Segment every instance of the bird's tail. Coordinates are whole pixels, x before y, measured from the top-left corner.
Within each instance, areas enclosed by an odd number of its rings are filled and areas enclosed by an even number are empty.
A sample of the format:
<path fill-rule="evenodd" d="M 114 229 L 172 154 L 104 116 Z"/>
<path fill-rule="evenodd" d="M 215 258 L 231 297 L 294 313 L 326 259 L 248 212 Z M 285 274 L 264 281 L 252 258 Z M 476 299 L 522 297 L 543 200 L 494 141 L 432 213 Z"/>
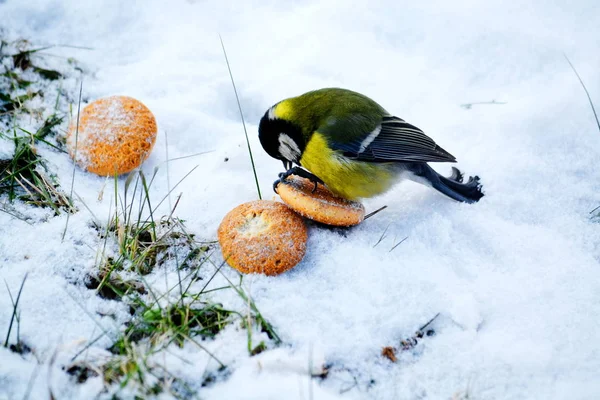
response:
<path fill-rule="evenodd" d="M 439 174 L 425 163 L 412 164 L 410 169 L 419 179 L 416 180 L 431 186 L 438 191 L 455 200 L 468 203 L 474 203 L 480 200 L 484 196 L 481 185 L 479 176 L 470 177 L 466 183 L 463 183 L 463 174 L 457 168 L 453 167 L 453 171 L 451 177 L 445 177 Z"/>

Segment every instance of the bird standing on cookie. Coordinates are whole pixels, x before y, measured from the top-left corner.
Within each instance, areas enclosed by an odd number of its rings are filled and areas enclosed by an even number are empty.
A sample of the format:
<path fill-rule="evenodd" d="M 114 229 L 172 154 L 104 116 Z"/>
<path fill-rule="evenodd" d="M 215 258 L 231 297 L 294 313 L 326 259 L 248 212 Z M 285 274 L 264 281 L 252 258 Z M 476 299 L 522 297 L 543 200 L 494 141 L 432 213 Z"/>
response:
<path fill-rule="evenodd" d="M 429 186 L 457 201 L 469 203 L 476 203 L 483 195 L 478 176 L 472 177 L 466 183 L 462 182 L 462 173 L 454 167 L 451 177 L 441 176 L 429 166 L 427 162 L 456 162 L 456 158 L 439 146 L 420 129 L 389 113 L 375 101 L 359 93 L 339 88 L 326 88 L 309 92 L 299 96 L 283 100 L 268 109 L 259 124 L 259 138 L 263 148 L 271 156 L 282 161 L 286 170 L 275 183 L 274 187 L 292 174 L 311 179 L 316 184 L 323 183 L 336 195 L 351 200 L 373 197 L 388 190 L 397 182 L 406 178 Z"/>

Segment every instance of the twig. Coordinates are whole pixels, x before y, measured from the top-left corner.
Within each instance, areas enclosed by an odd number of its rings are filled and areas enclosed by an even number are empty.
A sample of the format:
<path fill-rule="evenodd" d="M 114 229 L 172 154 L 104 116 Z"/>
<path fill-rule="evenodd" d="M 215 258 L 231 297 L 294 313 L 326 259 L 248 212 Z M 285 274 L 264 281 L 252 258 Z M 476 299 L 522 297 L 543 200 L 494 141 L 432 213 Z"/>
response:
<path fill-rule="evenodd" d="M 438 313 L 426 323 L 417 330 L 414 335 L 406 339 L 400 341 L 401 351 L 409 350 L 413 348 L 418 344 L 418 340 L 426 336 L 431 336 L 435 334 L 435 331 L 432 329 L 428 329 L 425 333 L 424 330 L 441 314 Z M 382 348 L 381 355 L 386 358 L 395 363 L 397 360 L 396 354 L 397 350 L 395 347 L 387 346 Z"/>
<path fill-rule="evenodd" d="M 440 314 L 439 311 L 435 316 L 417 330 L 413 336 L 404 340 L 401 340 L 400 343 L 402 347 L 402 350 L 408 350 L 412 348 L 418 344 L 418 339 L 422 338 L 426 335 L 431 336 L 435 333 L 433 330 L 429 330 L 426 332 L 422 332 L 431 324 L 432 324 L 435 319 L 437 319 Z"/>
<path fill-rule="evenodd" d="M 385 205 L 384 206 L 368 214 L 364 217 L 364 221 L 365 220 L 375 215 L 388 207 L 389 206 Z"/>
<path fill-rule="evenodd" d="M 419 328 L 419 331 L 421 331 L 423 330 L 433 322 L 433 321 L 439 317 L 440 313 L 438 312 L 435 316 L 430 319 L 429 321 Z"/>

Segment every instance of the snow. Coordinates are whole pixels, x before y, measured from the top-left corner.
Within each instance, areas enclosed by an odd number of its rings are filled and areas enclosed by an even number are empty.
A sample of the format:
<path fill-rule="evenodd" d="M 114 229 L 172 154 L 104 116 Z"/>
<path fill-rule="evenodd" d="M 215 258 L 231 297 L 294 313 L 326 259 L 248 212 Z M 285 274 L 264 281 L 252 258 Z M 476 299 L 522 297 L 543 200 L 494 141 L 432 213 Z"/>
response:
<path fill-rule="evenodd" d="M 263 315 L 274 326 L 284 343 L 252 358 L 247 355 L 245 332 L 232 325 L 206 344 L 232 372 L 199 393 L 202 398 L 289 399 L 412 399 L 487 398 L 592 399 L 600 397 L 600 326 L 600 229 L 588 213 L 600 204 L 600 135 L 585 95 L 563 54 L 578 68 L 596 105 L 600 104 L 598 28 L 600 5 L 594 0 L 515 3 L 499 1 L 355 2 L 351 5 L 340 0 L 283 2 L 119 1 L 0 0 L 3 27 L 14 37 L 25 36 L 36 44 L 67 44 L 94 49 L 52 48 L 50 54 L 79 59 L 84 68 L 84 101 L 112 95 L 126 95 L 139 99 L 156 115 L 160 136 L 142 171 L 149 177 L 159 167 L 152 191 L 159 200 L 186 174 L 198 166 L 172 193 L 171 203 L 182 193 L 176 213 L 198 237 L 214 241 L 219 223 L 228 210 L 257 197 L 242 127 L 218 36 L 222 35 L 240 96 L 264 198 L 273 198 L 271 187 L 282 165 L 262 151 L 256 132 L 261 115 L 278 100 L 320 87 L 341 86 L 364 93 L 398 116 L 419 127 L 457 158 L 460 170 L 481 176 L 486 196 L 476 205 L 457 204 L 425 187 L 406 181 L 384 195 L 364 202 L 368 213 L 386 204 L 388 208 L 348 232 L 310 226 L 306 258 L 295 268 L 279 277 L 249 276 L 243 282 Z M 22 293 L 20 335 L 34 351 L 24 357 L 0 347 L 0 398 L 22 398 L 31 385 L 30 398 L 47 398 L 49 389 L 68 398 L 94 398 L 103 388 L 98 377 L 78 386 L 62 369 L 82 346 L 105 330 L 110 332 L 88 350 L 100 355 L 130 316 L 124 304 L 100 298 L 83 284 L 86 274 L 94 269 L 101 240 L 89 224 L 95 217 L 78 201 L 79 212 L 71 216 L 64 242 L 65 216 L 51 217 L 49 212 L 16 205 L 17 212 L 30 216 L 32 225 L 0 212 L 0 275 L 15 296 L 25 273 L 29 274 Z M 111 182 L 76 169 L 74 189 L 99 221 L 107 221 L 112 203 Z M 218 367 L 202 350 L 188 345 L 158 361 L 186 380 L 197 382 Z M 413 350 L 399 353 L 396 365 L 379 355 L 383 346 L 397 346 L 437 313 L 441 316 L 432 323 L 437 335 L 423 338 Z M 70 185 L 73 164 L 67 155 L 39 146 L 64 188 Z M 173 287 L 177 277 L 174 269 L 149 274 L 147 283 L 157 290 Z M 12 311 L 9 293 L 0 289 L 0 338 L 4 339 Z M 62 84 L 72 101 L 77 100 L 79 76 L 71 73 Z M 325 380 L 307 378 L 310 365 L 328 365 L 329 375 Z M 228 306 L 244 307 L 234 294 L 218 293 L 214 297 Z M 475 104 L 468 109 L 460 105 L 496 100 L 507 104 Z M 450 174 L 449 164 L 435 164 L 436 170 Z M 207 153 L 170 162 L 167 170 L 166 160 L 203 152 Z M 0 141 L 1 155 L 13 149 Z M 170 212 L 166 200 L 158 214 Z M 267 339 L 255 333 L 255 344 Z M 48 62 L 62 66 L 58 56 Z"/>

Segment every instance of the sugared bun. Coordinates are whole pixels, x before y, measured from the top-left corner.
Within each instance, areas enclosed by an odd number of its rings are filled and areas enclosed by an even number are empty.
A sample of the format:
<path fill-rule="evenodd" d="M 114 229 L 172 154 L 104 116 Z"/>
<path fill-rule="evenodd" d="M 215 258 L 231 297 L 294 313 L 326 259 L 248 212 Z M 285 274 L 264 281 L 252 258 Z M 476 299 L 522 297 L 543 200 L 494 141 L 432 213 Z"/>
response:
<path fill-rule="evenodd" d="M 218 238 L 224 258 L 229 265 L 243 273 L 263 273 L 267 275 L 278 275 L 292 268 L 302 260 L 306 250 L 307 230 L 303 219 L 284 204 L 277 202 L 265 200 L 258 200 L 242 204 L 230 211 L 223 219 L 218 230 Z"/>
<path fill-rule="evenodd" d="M 364 206 L 359 202 L 347 200 L 336 196 L 332 193 L 323 185 L 320 183 L 313 194 L 314 183 L 307 179 L 295 175 L 291 175 L 284 181 L 278 184 L 277 189 L 279 195 L 283 201 L 291 208 L 299 214 L 305 217 L 324 224 L 338 226 L 349 226 L 356 225 L 363 221 L 365 214 Z"/>
<path fill-rule="evenodd" d="M 78 126 L 76 117 L 71 123 L 67 136 L 67 148 L 71 156 L 79 166 L 88 171 L 102 176 L 119 175 L 129 172 L 138 167 L 150 154 L 156 140 L 157 132 L 157 126 L 155 118 L 151 111 L 141 102 L 133 98 L 125 96 L 112 96 L 96 100 L 86 106 L 81 112 Z"/>

